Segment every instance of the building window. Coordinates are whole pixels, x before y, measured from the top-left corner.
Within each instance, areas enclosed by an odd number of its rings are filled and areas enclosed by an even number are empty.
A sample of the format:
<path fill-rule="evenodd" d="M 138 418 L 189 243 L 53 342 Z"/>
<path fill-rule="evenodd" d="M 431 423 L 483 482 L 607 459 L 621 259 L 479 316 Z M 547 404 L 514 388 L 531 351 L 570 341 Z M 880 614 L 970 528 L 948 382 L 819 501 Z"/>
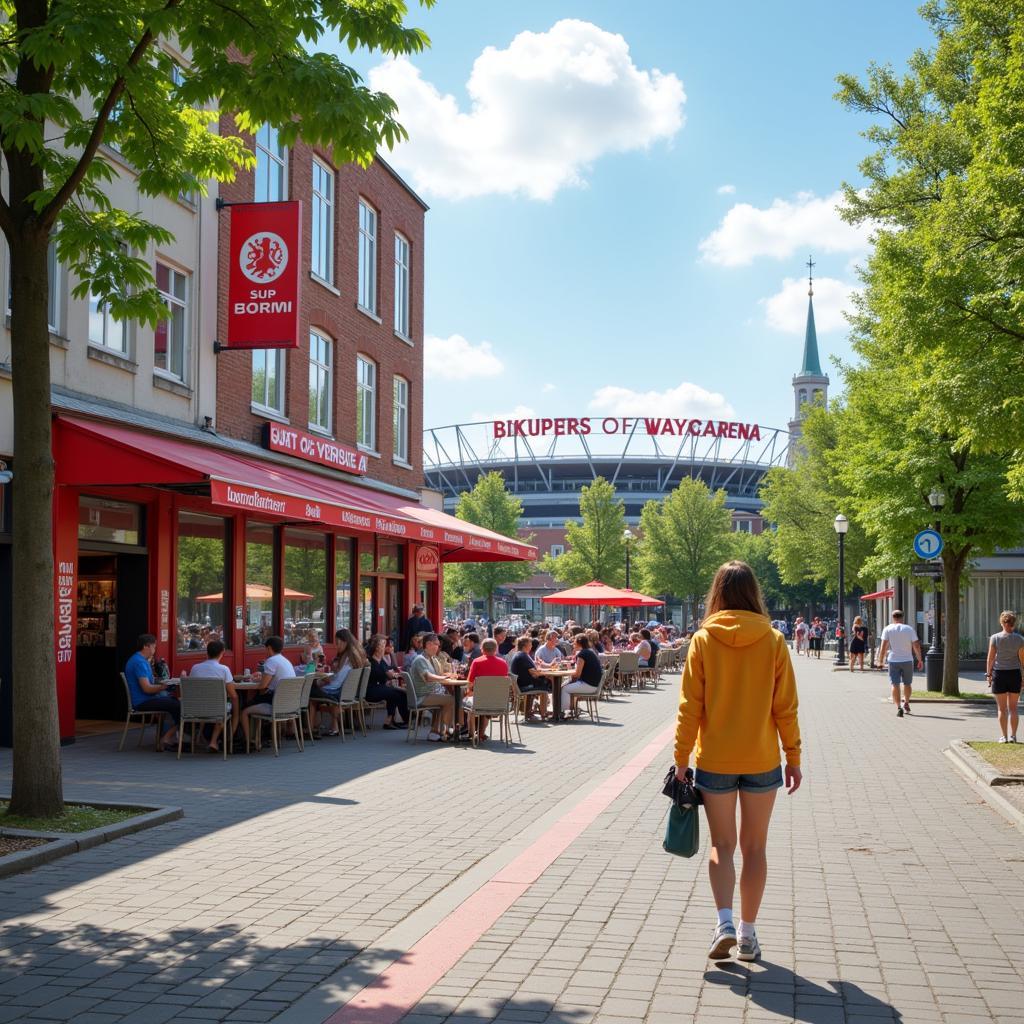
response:
<path fill-rule="evenodd" d="M 267 411 L 284 416 L 285 352 L 280 349 L 255 349 L 252 354 L 253 369 L 252 380 L 252 403 Z"/>
<path fill-rule="evenodd" d="M 286 149 L 280 142 L 277 128 L 265 124 L 257 130 L 255 138 L 255 150 L 256 158 L 254 200 L 258 202 L 269 202 L 287 199 L 286 158 Z"/>
<path fill-rule="evenodd" d="M 283 637 L 287 645 L 310 644 L 314 638 L 324 640 L 324 634 L 327 587 L 327 538 L 324 534 L 286 527 L 284 533 Z"/>
<path fill-rule="evenodd" d="M 376 275 L 377 213 L 361 199 L 359 205 L 358 291 L 358 302 L 360 306 L 375 315 L 377 308 L 376 295 L 377 288 Z"/>
<path fill-rule="evenodd" d="M 57 259 L 56 250 L 56 240 L 51 237 L 47 252 L 48 282 L 48 326 L 50 333 L 59 334 L 61 326 L 61 318 L 63 278 L 63 269 Z M 8 258 L 8 279 L 7 316 L 11 316 L 12 304 L 13 276 L 11 271 L 10 258 Z"/>
<path fill-rule="evenodd" d="M 361 356 L 357 356 L 356 400 L 357 404 L 357 442 L 360 447 L 376 451 L 376 365 L 371 361 Z"/>
<path fill-rule="evenodd" d="M 183 511 L 178 512 L 178 546 L 176 584 L 177 594 L 177 631 L 176 650 L 181 651 L 204 651 L 209 640 L 225 640 L 224 625 L 227 527 L 224 519 Z"/>
<path fill-rule="evenodd" d="M 188 275 L 157 261 L 156 268 L 156 284 L 167 309 L 167 317 L 159 321 L 155 330 L 154 353 L 154 364 L 156 368 L 180 380 L 185 379 L 188 320 Z"/>
<path fill-rule="evenodd" d="M 403 338 L 410 338 L 410 243 L 401 235 L 396 233 L 395 237 L 394 322 L 394 331 Z"/>
<path fill-rule="evenodd" d="M 268 636 L 274 635 L 274 527 L 256 522 L 247 522 L 245 529 L 245 572 L 246 646 L 251 647 L 261 647 Z"/>
<path fill-rule="evenodd" d="M 556 558 L 562 556 L 565 550 L 564 545 L 558 544 L 553 544 L 550 549 L 550 553 L 551 557 Z"/>
<path fill-rule="evenodd" d="M 409 454 L 409 382 L 402 377 L 396 376 L 393 380 L 393 454 L 395 459 L 404 462 L 408 462 Z"/>
<path fill-rule="evenodd" d="M 733 531 L 735 532 L 752 533 L 752 521 L 748 519 L 741 519 L 733 521 Z"/>
<path fill-rule="evenodd" d="M 127 355 L 127 326 L 125 322 L 114 319 L 107 304 L 101 302 L 95 294 L 90 292 L 89 301 L 88 339 L 91 344 L 109 349 L 123 355 Z"/>
<path fill-rule="evenodd" d="M 334 263 L 333 242 L 334 171 L 315 158 L 312 163 L 312 232 L 311 267 L 312 273 L 328 283 L 334 283 L 333 269 Z"/>
<path fill-rule="evenodd" d="M 335 611 L 334 626 L 335 630 L 342 628 L 352 629 L 352 543 L 349 538 L 335 537 Z"/>
<path fill-rule="evenodd" d="M 331 429 L 332 363 L 332 344 L 330 340 L 315 331 L 310 331 L 309 379 L 309 426 L 318 430 L 329 433 Z"/>

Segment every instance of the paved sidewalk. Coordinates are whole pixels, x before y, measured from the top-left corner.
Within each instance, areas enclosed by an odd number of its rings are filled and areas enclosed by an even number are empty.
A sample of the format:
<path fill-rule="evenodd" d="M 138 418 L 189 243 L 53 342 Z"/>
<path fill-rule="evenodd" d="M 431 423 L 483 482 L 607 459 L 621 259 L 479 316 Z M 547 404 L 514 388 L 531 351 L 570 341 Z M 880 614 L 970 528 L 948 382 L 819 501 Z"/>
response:
<path fill-rule="evenodd" d="M 668 687 L 611 704 L 608 724 L 524 728 L 525 750 L 406 748 L 393 733 L 271 757 L 174 759 L 144 751 L 116 754 L 108 737 L 91 740 L 65 752 L 69 794 L 182 802 L 185 819 L 0 883 L 0 1020 L 148 1021 L 238 1020 L 320 1024 L 530 844 L 540 840 L 604 779 L 616 772 L 673 719 L 677 678 Z M 989 707 L 922 705 L 910 718 L 896 719 L 881 674 L 849 675 L 798 658 L 807 782 L 795 797 L 780 796 L 771 837 L 769 886 L 759 925 L 765 962 L 709 968 L 704 956 L 714 917 L 706 876 L 706 829 L 701 856 L 690 862 L 667 856 L 659 845 L 666 805 L 657 785 L 671 756 L 669 746 L 564 850 L 415 1005 L 391 1010 L 410 1024 L 507 1022 L 511 1024 L 677 1024 L 691 1021 L 920 1022 L 1024 1021 L 1024 898 L 1019 881 L 1024 837 L 976 796 L 940 753 L 952 737 L 989 738 L 995 730 Z"/>

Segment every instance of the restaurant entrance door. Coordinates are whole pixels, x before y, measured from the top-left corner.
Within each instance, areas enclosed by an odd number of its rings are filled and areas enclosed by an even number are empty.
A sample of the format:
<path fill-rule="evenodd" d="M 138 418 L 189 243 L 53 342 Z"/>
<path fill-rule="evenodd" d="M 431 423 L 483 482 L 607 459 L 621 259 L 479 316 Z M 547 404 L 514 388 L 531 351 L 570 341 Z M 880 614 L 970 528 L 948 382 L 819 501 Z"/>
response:
<path fill-rule="evenodd" d="M 402 611 L 402 597 L 404 580 L 400 579 L 387 578 L 384 582 L 386 591 L 385 608 L 385 619 L 383 632 L 392 639 L 396 650 L 400 648 L 403 622 Z"/>
<path fill-rule="evenodd" d="M 123 721 L 127 710 L 123 684 L 119 676 L 128 658 L 133 653 L 138 634 L 151 631 L 147 613 L 148 555 L 80 550 L 78 560 L 76 660 L 76 719 Z"/>

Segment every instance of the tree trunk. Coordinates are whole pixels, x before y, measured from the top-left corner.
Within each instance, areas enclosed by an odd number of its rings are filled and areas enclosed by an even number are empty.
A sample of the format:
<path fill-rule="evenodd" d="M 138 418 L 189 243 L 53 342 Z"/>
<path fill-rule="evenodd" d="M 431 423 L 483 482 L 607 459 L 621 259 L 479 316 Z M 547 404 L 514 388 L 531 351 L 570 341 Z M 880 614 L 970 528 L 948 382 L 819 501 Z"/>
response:
<path fill-rule="evenodd" d="M 959 696 L 959 651 L 960 629 L 960 605 L 959 598 L 961 574 L 968 555 L 967 548 L 955 553 L 947 548 L 942 554 L 943 572 L 943 622 L 945 626 L 942 690 L 944 696 L 955 697 Z"/>
<path fill-rule="evenodd" d="M 63 813 L 59 726 L 57 714 L 54 631 L 53 489 L 54 473 L 51 439 L 50 370 L 48 303 L 47 233 L 30 220 L 25 220 L 11 239 L 11 323 L 15 474 L 13 485 L 13 590 L 17 596 L 13 604 L 13 728 L 14 738 L 11 813 L 28 816 L 51 816 Z M 18 189 L 12 179 L 12 203 Z"/>

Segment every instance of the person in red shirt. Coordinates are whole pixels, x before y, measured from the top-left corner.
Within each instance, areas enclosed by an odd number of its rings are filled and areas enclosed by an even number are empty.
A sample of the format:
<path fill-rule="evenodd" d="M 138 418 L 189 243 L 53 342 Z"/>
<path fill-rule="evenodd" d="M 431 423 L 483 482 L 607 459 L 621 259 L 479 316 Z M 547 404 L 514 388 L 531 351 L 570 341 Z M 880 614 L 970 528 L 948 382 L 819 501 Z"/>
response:
<path fill-rule="evenodd" d="M 474 680 L 479 677 L 494 676 L 508 676 L 508 663 L 498 655 L 498 642 L 491 638 L 484 640 L 481 646 L 483 652 L 481 656 L 472 661 L 469 667 L 467 679 L 468 684 L 467 695 L 463 701 L 463 708 L 472 709 L 472 694 Z M 478 723 L 478 742 L 486 741 L 486 733 L 489 722 L 489 718 L 479 718 Z"/>

